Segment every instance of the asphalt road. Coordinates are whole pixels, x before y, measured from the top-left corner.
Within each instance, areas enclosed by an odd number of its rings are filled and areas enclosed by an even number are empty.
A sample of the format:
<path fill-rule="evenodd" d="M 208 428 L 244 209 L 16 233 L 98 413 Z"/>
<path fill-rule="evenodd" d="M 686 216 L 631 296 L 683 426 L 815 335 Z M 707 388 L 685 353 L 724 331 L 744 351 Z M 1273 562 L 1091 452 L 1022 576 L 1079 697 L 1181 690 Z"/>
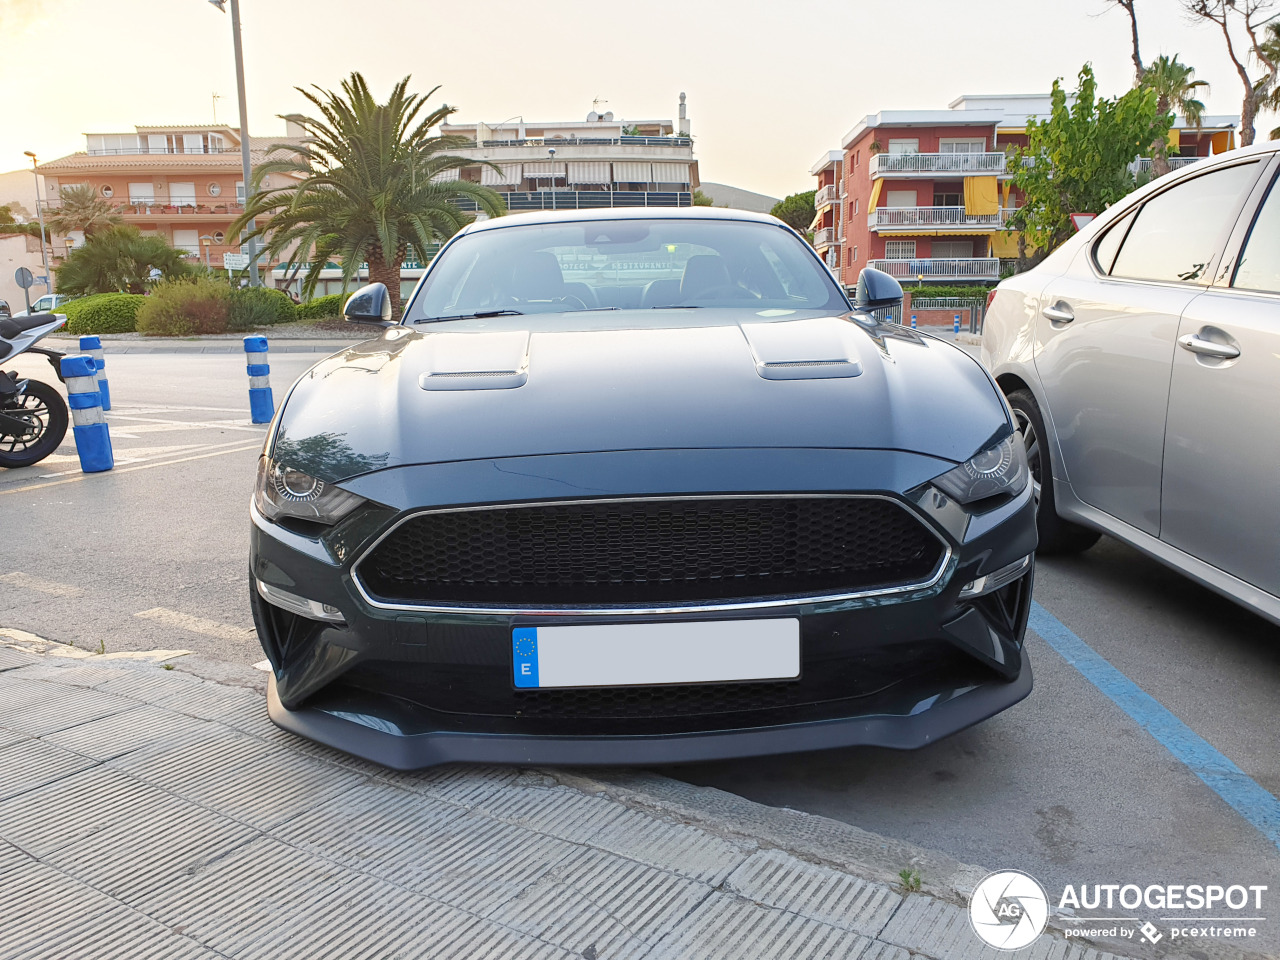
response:
<path fill-rule="evenodd" d="M 945 852 L 964 861 L 1030 872 L 1052 891 L 1067 883 L 1265 883 L 1280 897 L 1280 853 L 1274 843 L 1033 632 L 1028 640 L 1037 686 L 1026 702 L 977 727 L 915 753 L 862 749 L 676 768 L 663 771 L 694 783 L 715 786 L 762 802 L 804 810 Z M 6 548 L 0 571 L 0 624 L 95 650 L 181 648 L 240 663 L 261 660 L 246 604 L 247 505 L 264 428 L 250 424 L 242 354 L 159 353 L 109 356 L 117 469 L 87 477 L 79 472 L 70 436 L 58 455 L 33 468 L 0 472 L 0 516 Z M 1039 562 L 1035 598 L 1053 616 L 1273 796 L 1280 793 L 1280 725 L 1274 721 L 1280 680 L 1280 630 L 1106 538 L 1082 556 Z M 275 353 L 270 362 L 278 394 L 322 354 Z M 26 356 L 7 366 L 49 380 L 44 359 Z M 1261 925 L 1272 949 L 1280 948 L 1279 914 Z"/>

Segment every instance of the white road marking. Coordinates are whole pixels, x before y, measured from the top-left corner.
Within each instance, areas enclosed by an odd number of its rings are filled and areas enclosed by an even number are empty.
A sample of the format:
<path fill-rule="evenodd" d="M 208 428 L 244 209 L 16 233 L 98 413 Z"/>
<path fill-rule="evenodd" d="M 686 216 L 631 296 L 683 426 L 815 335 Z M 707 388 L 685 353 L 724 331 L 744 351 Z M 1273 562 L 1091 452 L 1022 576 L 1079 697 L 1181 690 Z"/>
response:
<path fill-rule="evenodd" d="M 179 458 L 140 464 L 110 471 L 106 475 L 117 475 L 147 469 L 208 458 L 225 454 L 261 449 L 261 443 L 257 442 L 248 445 L 240 446 Z M 101 476 L 104 474 L 88 474 L 80 473 L 73 476 L 42 483 L 8 489 L 0 491 L 1 496 L 83 481 L 89 478 Z"/>
<path fill-rule="evenodd" d="M 239 642 L 247 641 L 256 637 L 256 631 L 251 628 L 243 628 L 161 607 L 134 613 L 135 617 L 160 623 L 218 639 Z"/>
<path fill-rule="evenodd" d="M 207 421 L 185 421 L 135 416 L 122 416 L 114 413 L 108 416 L 108 422 L 129 421 L 129 431 L 136 434 L 159 432 L 167 432 L 188 429 L 216 429 L 245 431 L 259 433 L 264 432 L 265 425 L 253 426 L 247 418 Z"/>
<path fill-rule="evenodd" d="M 0 576 L 0 582 L 11 584 L 23 588 L 55 596 L 73 597 L 81 595 L 83 591 L 80 587 L 37 578 L 20 571 L 15 571 Z"/>
<path fill-rule="evenodd" d="M 271 664 L 269 660 L 264 660 L 253 664 L 253 668 L 265 672 L 271 672 L 272 670 Z"/>

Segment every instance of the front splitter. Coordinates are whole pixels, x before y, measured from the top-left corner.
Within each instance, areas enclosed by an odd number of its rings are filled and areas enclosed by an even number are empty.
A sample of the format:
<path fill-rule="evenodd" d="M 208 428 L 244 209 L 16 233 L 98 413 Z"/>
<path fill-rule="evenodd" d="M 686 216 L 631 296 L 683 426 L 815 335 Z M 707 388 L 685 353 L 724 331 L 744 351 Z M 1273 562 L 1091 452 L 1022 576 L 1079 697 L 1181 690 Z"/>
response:
<path fill-rule="evenodd" d="M 314 708 L 287 709 L 280 703 L 273 675 L 268 686 L 268 709 L 271 720 L 280 728 L 370 761 L 404 771 L 453 762 L 553 766 L 642 766 L 700 762 L 858 746 L 871 746 L 905 750 L 918 749 L 982 721 L 1018 703 L 1032 691 L 1033 681 L 1029 660 L 1024 653 L 1022 672 L 1013 682 L 976 686 L 910 715 L 878 715 L 769 726 L 652 736 L 560 736 L 442 731 L 405 734 L 373 715 L 337 714 Z"/>

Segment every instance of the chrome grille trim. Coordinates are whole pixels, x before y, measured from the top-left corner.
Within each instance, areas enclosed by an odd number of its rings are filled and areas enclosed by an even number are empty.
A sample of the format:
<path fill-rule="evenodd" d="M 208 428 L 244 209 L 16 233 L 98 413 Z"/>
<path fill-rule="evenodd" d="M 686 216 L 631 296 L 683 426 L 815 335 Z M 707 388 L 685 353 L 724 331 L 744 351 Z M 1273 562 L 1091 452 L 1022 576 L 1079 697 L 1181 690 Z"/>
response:
<path fill-rule="evenodd" d="M 843 494 L 774 493 L 762 494 L 681 495 L 591 498 L 571 500 L 551 500 L 421 509 L 406 514 L 389 527 L 363 550 L 351 565 L 352 581 L 363 600 L 375 609 L 406 612 L 511 616 L 605 616 L 672 615 L 742 611 L 825 603 L 909 594 L 937 587 L 947 573 L 953 554 L 952 546 L 929 522 L 902 500 L 879 494 Z M 928 579 L 889 587 L 838 593 L 775 596 L 769 599 L 707 604 L 692 603 L 642 607 L 603 605 L 591 607 L 549 605 L 538 607 L 524 606 L 494 607 L 481 604 L 422 604 L 392 603 L 375 599 L 366 588 L 359 574 L 359 565 L 402 525 L 417 517 L 430 514 L 610 503 L 719 500 L 803 499 L 862 499 L 888 501 L 906 512 L 943 546 L 943 553 Z"/>

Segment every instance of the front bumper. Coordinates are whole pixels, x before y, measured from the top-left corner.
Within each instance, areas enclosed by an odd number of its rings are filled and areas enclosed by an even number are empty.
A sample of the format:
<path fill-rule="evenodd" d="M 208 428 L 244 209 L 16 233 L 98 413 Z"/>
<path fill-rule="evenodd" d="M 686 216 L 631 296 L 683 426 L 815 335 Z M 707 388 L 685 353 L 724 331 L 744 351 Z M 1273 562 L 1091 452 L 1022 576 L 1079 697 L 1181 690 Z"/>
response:
<path fill-rule="evenodd" d="M 801 625 L 802 672 L 798 681 L 561 691 L 515 690 L 511 681 L 511 629 L 532 623 L 528 617 L 377 607 L 357 587 L 350 569 L 365 545 L 421 500 L 382 497 L 394 507 L 354 518 L 320 540 L 293 533 L 253 513 L 251 595 L 260 637 L 273 667 L 268 711 L 280 727 L 385 765 L 406 769 L 453 761 L 564 764 L 659 764 L 861 745 L 914 749 L 981 721 L 1027 697 L 1033 680 L 1022 647 L 1033 571 L 986 598 L 960 600 L 961 587 L 1034 551 L 1034 510 L 1029 491 L 1015 501 L 972 521 L 926 504 L 912 508 L 950 544 L 950 559 L 938 581 L 909 593 L 711 613 L 690 609 L 681 619 L 797 617 Z M 321 623 L 283 610 L 258 596 L 257 581 L 341 609 L 345 623 Z M 913 464 L 909 455 L 880 456 L 889 471 L 873 489 L 904 499 L 923 477 L 939 474 L 936 462 Z M 743 474 L 731 460 L 706 451 L 698 471 L 710 489 L 741 489 Z M 756 451 L 752 460 L 770 490 L 816 488 L 783 474 L 782 455 Z M 590 617 L 538 616 L 536 624 L 645 621 L 648 617 L 601 614 Z M 601 495 L 682 491 L 636 490 L 636 472 L 621 468 L 612 488 L 592 489 Z M 849 476 L 848 451 L 830 451 L 828 469 L 807 476 Z M 440 475 L 416 488 L 436 490 L 442 504 L 455 503 Z M 567 457 L 539 466 L 539 477 L 572 470 Z M 874 475 L 874 462 L 863 456 L 855 474 Z M 727 474 L 717 479 L 716 464 L 724 460 Z"/>

